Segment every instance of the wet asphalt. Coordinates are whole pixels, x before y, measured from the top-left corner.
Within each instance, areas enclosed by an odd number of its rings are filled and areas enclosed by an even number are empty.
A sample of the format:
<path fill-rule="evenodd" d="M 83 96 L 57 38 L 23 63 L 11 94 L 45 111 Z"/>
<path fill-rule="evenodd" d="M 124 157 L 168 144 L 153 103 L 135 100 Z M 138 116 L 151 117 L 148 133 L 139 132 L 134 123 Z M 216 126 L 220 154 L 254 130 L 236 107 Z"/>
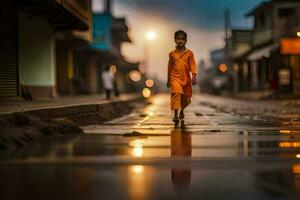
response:
<path fill-rule="evenodd" d="M 0 164 L 0 187 L 1 199 L 73 199 L 146 200 L 174 199 L 179 200 L 192 199 L 247 199 L 251 200 L 278 199 L 300 199 L 300 128 L 297 123 L 289 123 L 288 118 L 284 118 L 265 116 L 261 110 L 257 111 L 254 117 L 246 114 L 240 115 L 238 108 L 231 112 L 220 109 L 205 97 L 209 103 L 201 103 L 201 96 L 195 96 L 191 105 L 186 111 L 185 127 L 174 127 L 172 120 L 172 114 L 169 109 L 169 97 L 165 95 L 157 95 L 151 99 L 151 104 L 136 110 L 130 115 L 108 122 L 102 125 L 92 125 L 83 127 L 85 134 L 79 137 L 46 144 L 37 145 L 12 152 L 1 152 L 0 157 L 5 158 Z M 228 107 L 232 107 L 232 102 L 227 100 Z M 225 109 L 227 103 L 222 102 Z"/>

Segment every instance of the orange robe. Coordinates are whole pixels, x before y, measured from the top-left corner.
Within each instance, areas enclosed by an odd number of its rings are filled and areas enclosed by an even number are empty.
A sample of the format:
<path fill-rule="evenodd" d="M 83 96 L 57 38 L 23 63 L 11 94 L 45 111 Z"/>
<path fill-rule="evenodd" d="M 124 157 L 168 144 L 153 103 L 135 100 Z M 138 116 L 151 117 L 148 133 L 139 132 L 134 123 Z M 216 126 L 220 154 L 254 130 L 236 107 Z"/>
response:
<path fill-rule="evenodd" d="M 176 49 L 169 53 L 168 72 L 168 79 L 170 80 L 171 92 L 171 101 L 170 105 L 172 110 L 177 109 L 183 109 L 189 105 L 192 96 L 192 92 L 191 73 L 196 75 L 197 71 L 196 68 L 196 64 L 193 52 L 187 48 L 184 52 L 181 52 Z"/>

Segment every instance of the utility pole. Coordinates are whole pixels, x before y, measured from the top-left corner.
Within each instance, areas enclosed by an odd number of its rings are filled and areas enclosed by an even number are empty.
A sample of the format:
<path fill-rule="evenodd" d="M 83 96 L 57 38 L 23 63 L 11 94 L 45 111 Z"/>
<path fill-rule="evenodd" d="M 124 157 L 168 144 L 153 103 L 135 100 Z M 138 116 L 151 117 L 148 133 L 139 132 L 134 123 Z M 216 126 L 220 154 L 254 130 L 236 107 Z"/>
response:
<path fill-rule="evenodd" d="M 225 34 L 224 32 L 225 36 L 225 58 L 224 60 L 226 65 L 229 66 L 230 62 L 229 64 L 229 41 L 231 26 L 230 16 L 230 12 L 226 7 L 225 12 L 225 19 L 224 28 Z"/>

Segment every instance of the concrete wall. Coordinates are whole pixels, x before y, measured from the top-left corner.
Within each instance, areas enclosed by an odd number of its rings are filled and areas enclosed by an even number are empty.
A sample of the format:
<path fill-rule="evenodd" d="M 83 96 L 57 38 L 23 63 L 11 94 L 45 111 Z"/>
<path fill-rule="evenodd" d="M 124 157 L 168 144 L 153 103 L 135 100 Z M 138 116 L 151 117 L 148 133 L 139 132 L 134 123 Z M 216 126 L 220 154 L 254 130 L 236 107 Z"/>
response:
<path fill-rule="evenodd" d="M 32 94 L 33 96 L 50 97 L 53 95 L 51 90 L 54 88 L 56 83 L 55 78 L 55 47 L 54 30 L 47 21 L 36 17 L 25 14 L 20 13 L 18 17 L 19 17 L 19 55 L 20 79 L 22 84 L 26 86 L 36 88 L 31 93 L 39 93 L 38 88 L 40 88 L 44 94 Z M 42 89 L 50 90 L 48 92 Z"/>

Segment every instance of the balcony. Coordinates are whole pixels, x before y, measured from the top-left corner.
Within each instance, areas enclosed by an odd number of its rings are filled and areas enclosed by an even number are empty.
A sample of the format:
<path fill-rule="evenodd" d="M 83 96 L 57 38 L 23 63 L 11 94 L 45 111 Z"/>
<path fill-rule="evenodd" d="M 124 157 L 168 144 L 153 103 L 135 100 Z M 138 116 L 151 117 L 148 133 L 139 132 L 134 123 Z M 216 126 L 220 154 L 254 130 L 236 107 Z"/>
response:
<path fill-rule="evenodd" d="M 85 1 L 85 5 L 82 0 L 20 0 L 18 4 L 19 10 L 20 11 L 41 17 L 42 18 L 46 18 L 50 23 L 50 24 L 54 25 L 56 29 L 61 30 L 88 30 L 90 23 L 90 11 L 89 7 L 90 3 L 90 0 Z"/>

